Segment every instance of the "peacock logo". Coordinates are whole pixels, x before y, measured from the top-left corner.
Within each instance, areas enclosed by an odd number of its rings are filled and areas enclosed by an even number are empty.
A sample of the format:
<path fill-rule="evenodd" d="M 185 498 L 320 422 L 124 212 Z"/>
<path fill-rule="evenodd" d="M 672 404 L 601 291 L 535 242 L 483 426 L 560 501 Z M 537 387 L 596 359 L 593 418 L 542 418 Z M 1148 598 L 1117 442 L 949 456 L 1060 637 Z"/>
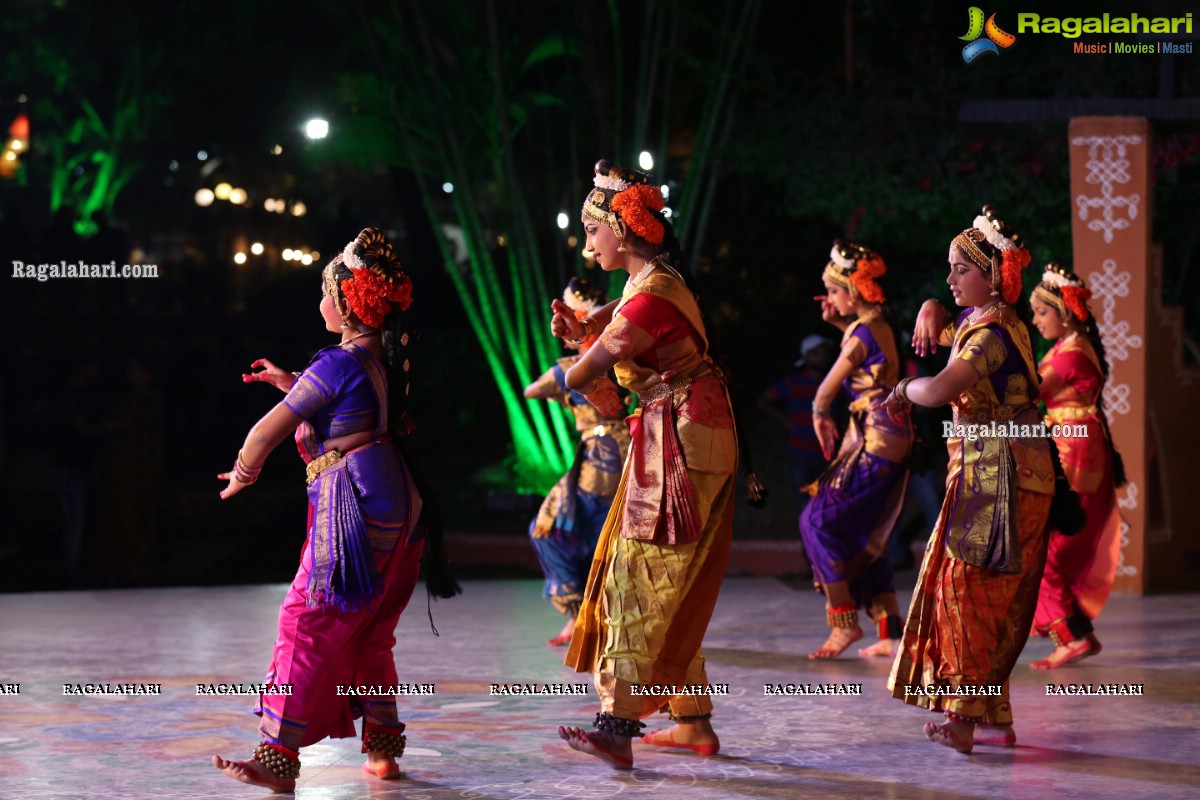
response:
<path fill-rule="evenodd" d="M 962 56 L 965 63 L 970 63 L 986 53 L 999 54 L 1001 48 L 1007 49 L 1015 43 L 1016 37 L 1000 28 L 996 23 L 994 13 L 986 19 L 982 8 L 971 6 L 969 10 L 969 25 L 967 33 L 959 38 L 969 43 L 963 48 Z M 981 38 L 985 33 L 987 38 Z"/>

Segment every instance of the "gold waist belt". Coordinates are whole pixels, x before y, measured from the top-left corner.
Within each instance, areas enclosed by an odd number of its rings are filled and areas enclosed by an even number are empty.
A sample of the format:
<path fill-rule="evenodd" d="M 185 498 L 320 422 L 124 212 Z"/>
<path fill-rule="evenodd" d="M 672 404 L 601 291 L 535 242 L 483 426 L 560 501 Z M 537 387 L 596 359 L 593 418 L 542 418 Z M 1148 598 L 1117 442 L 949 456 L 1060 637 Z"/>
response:
<path fill-rule="evenodd" d="M 985 424 L 995 421 L 1001 423 L 1010 421 L 1026 409 L 1033 408 L 1029 403 L 1020 406 L 1004 405 L 999 405 L 987 410 L 983 410 L 973 413 L 960 413 L 956 410 L 953 414 L 952 419 L 954 425 Z"/>
<path fill-rule="evenodd" d="M 335 448 L 319 456 L 308 463 L 306 467 L 307 479 L 307 484 L 311 485 L 317 478 L 322 471 L 335 464 L 343 458 L 343 454 Z"/>
<path fill-rule="evenodd" d="M 1053 423 L 1057 423 L 1067 420 L 1076 420 L 1091 417 L 1099 417 L 1099 413 L 1098 408 L 1094 405 L 1082 407 L 1074 406 L 1066 406 L 1050 408 L 1047 409 L 1046 418 Z"/>
<path fill-rule="evenodd" d="M 706 376 L 713 374 L 711 367 L 704 364 L 699 371 L 691 375 L 681 375 L 674 377 L 668 381 L 657 384 L 642 392 L 637 393 L 640 405 L 647 406 L 669 397 L 679 390 L 688 388 L 692 382 Z"/>
<path fill-rule="evenodd" d="M 671 396 L 675 391 L 688 388 L 692 381 L 691 376 L 676 376 L 668 381 L 657 384 L 642 392 L 638 392 L 639 403 L 643 406 L 647 406 Z"/>

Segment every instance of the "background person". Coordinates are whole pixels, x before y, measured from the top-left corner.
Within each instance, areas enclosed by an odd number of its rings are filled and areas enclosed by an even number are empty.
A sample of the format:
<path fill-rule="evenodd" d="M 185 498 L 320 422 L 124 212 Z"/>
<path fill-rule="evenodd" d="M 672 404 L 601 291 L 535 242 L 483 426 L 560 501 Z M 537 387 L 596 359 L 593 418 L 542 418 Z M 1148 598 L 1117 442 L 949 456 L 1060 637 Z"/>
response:
<path fill-rule="evenodd" d="M 545 595 L 566 618 L 563 630 L 546 644 L 553 647 L 569 644 L 574 629 L 597 540 L 616 493 L 630 441 L 623 404 L 615 415 L 605 416 L 582 395 L 567 388 L 565 374 L 597 340 L 593 334 L 577 342 L 565 341 L 565 347 L 578 350 L 577 354 L 562 358 L 523 391 L 526 398 L 540 398 L 564 404 L 572 414 L 581 437 L 571 469 L 550 490 L 529 527 L 529 535 L 545 577 Z M 579 320 L 603 306 L 606 300 L 605 292 L 582 278 L 573 277 L 563 293 L 563 300 Z"/>
<path fill-rule="evenodd" d="M 843 332 L 840 354 L 818 388 L 813 405 L 813 425 L 826 459 L 833 456 L 838 433 L 831 412 L 832 403 L 843 387 L 851 399 L 849 426 L 832 463 L 807 490 L 814 496 L 800 517 L 800 530 L 818 588 L 826 595 L 826 617 L 832 631 L 825 643 L 808 658 L 833 659 L 864 635 L 857 622 L 857 607 L 864 607 L 878 626 L 879 642 L 860 651 L 861 655 L 893 656 L 903 630 L 886 549 L 902 509 L 908 477 L 907 462 L 913 436 L 909 417 L 893 419 L 878 405 L 900 378 L 900 362 L 894 331 L 883 313 L 884 292 L 875 279 L 887 271 L 882 257 L 865 246 L 844 240 L 836 241 L 821 277 L 827 294 L 820 297 L 823 318 Z"/>
<path fill-rule="evenodd" d="M 1086 302 L 1091 295 L 1081 279 L 1067 266 L 1047 264 L 1041 283 L 1033 290 L 1031 301 L 1034 324 L 1043 337 L 1055 343 L 1039 364 L 1041 395 L 1045 402 L 1047 426 L 1068 425 L 1082 428 L 1086 435 L 1054 438 L 1069 485 L 1079 496 L 1086 520 L 1083 530 L 1069 537 L 1055 530 L 1051 535 L 1034 623 L 1037 636 L 1049 636 L 1057 646 L 1050 656 L 1031 663 L 1034 669 L 1053 669 L 1100 652 L 1102 647 L 1092 628 L 1111 592 L 1120 556 L 1120 519 L 1115 490 L 1125 483 L 1124 466 L 1112 443 L 1103 402 L 1103 389 L 1110 373 L 1097 323 Z"/>

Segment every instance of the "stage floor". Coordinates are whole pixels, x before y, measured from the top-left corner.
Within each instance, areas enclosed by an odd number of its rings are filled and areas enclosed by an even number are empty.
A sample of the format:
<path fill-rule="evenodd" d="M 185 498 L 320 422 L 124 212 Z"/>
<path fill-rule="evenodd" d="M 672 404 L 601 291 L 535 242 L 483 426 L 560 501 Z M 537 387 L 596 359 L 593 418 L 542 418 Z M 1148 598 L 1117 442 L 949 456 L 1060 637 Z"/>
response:
<path fill-rule="evenodd" d="M 562 624 L 533 581 L 470 582 L 463 597 L 433 605 L 440 638 L 432 636 L 421 594 L 400 621 L 396 654 L 401 683 L 435 683 L 435 695 L 399 699 L 401 717 L 409 724 L 404 780 L 384 782 L 363 774 L 357 739 L 328 740 L 305 750 L 297 797 L 309 798 L 507 799 L 640 797 L 735 798 L 1086 798 L 1090 800 L 1200 797 L 1200 627 L 1200 595 L 1113 598 L 1097 626 L 1105 651 L 1096 658 L 1046 674 L 1027 665 L 1051 649 L 1047 640 L 1033 640 L 1012 676 L 1013 702 L 1020 744 L 1013 749 L 978 745 L 970 757 L 927 742 L 920 728 L 936 716 L 892 699 L 884 686 L 891 660 L 850 657 L 818 664 L 803 657 L 826 636 L 821 597 L 768 578 L 731 578 L 726 582 L 704 645 L 711 682 L 729 684 L 729 696 L 717 698 L 714 722 L 723 744 L 716 758 L 634 745 L 637 770 L 621 773 L 569 749 L 554 735 L 557 724 L 588 725 L 598 705 L 592 689 L 587 697 L 491 696 L 491 683 L 589 683 L 561 665 L 561 654 L 543 643 Z M 20 683 L 19 694 L 0 694 L 0 799 L 85 798 L 231 798 L 265 796 L 266 792 L 230 781 L 209 764 L 210 753 L 245 759 L 258 740 L 251 697 L 197 696 L 196 684 L 260 682 L 269 659 L 282 585 L 264 586 L 0 595 L 0 686 Z M 161 696 L 64 696 L 64 683 L 160 683 Z M 764 683 L 862 684 L 861 696 L 764 696 Z M 1046 683 L 1144 684 L 1144 696 L 1047 696 Z M 909 587 L 915 576 L 906 572 L 897 583 Z"/>

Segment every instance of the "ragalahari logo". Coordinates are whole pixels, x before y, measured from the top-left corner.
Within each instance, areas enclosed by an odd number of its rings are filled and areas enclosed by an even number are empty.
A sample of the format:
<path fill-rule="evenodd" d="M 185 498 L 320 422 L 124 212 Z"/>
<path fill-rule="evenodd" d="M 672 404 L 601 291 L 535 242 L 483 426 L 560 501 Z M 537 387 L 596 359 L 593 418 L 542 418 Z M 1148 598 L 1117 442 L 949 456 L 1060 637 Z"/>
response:
<path fill-rule="evenodd" d="M 969 27 L 967 33 L 959 39 L 969 42 L 962 51 L 962 56 L 965 63 L 970 63 L 983 54 L 990 53 L 998 55 L 1000 48 L 1010 48 L 1015 42 L 1017 37 L 1002 30 L 995 22 L 995 13 L 988 17 L 985 24 L 985 16 L 982 8 L 971 6 L 969 10 Z M 980 38 L 985 32 L 987 38 Z"/>

